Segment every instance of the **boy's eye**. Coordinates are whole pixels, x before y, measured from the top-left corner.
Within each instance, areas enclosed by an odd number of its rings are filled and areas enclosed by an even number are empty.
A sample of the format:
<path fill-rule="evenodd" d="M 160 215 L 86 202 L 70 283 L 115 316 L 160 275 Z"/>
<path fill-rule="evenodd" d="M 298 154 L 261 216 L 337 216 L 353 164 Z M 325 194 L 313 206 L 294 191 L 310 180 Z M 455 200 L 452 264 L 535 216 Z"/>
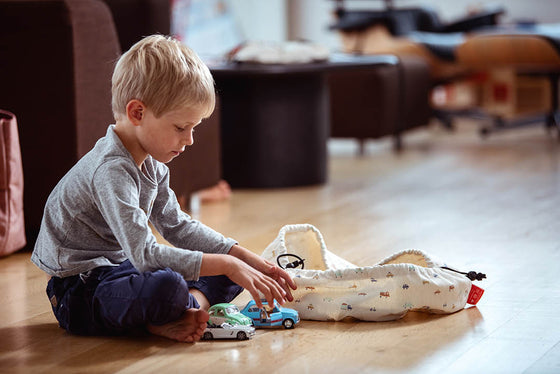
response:
<path fill-rule="evenodd" d="M 180 132 L 186 131 L 184 130 L 186 129 L 179 126 L 175 126 L 177 131 Z"/>

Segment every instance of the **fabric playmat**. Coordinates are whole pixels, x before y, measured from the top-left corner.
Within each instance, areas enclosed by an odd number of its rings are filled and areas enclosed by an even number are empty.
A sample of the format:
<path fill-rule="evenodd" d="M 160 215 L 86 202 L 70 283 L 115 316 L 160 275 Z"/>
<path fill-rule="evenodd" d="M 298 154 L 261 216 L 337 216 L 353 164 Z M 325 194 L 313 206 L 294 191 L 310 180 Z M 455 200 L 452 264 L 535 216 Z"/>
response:
<path fill-rule="evenodd" d="M 274 240 L 264 251 L 262 257 L 276 264 L 278 256 L 285 254 L 294 254 L 304 259 L 304 269 L 290 268 L 285 269 L 293 278 L 299 289 L 293 291 L 294 301 L 284 305 L 298 311 L 300 318 L 309 320 L 338 321 L 348 317 L 366 321 L 387 321 L 399 319 L 409 311 L 418 311 L 443 314 L 456 312 L 463 309 L 467 302 L 474 305 L 482 295 L 483 290 L 473 285 L 471 279 L 455 271 L 444 269 L 447 265 L 422 251 L 416 250 L 407 250 L 401 251 L 371 266 L 357 266 L 329 251 L 318 229 L 309 224 L 285 225 Z M 281 267 L 286 267 L 293 259 L 286 255 L 278 260 Z"/>

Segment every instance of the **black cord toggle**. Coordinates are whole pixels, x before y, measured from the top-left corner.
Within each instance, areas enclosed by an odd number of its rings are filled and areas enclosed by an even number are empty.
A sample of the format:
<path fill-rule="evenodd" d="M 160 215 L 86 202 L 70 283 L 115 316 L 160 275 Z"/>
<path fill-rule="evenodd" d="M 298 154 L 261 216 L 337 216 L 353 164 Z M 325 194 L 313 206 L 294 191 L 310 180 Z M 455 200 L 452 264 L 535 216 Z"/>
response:
<path fill-rule="evenodd" d="M 442 267 L 440 268 L 444 269 L 459 273 L 464 275 L 472 281 L 476 280 L 480 281 L 483 279 L 487 278 L 486 275 L 486 274 L 474 271 L 471 271 L 467 273 L 463 272 L 447 267 Z"/>
<path fill-rule="evenodd" d="M 304 269 L 304 263 L 305 259 L 293 254 L 282 254 L 277 257 L 277 262 L 280 267 L 284 269 L 291 268 L 297 268 L 297 267 L 301 266 L 301 269 Z M 280 262 L 280 258 L 283 257 L 287 257 L 285 256 L 289 256 L 297 258 L 298 259 L 294 261 L 289 263 L 284 267 Z"/>
<path fill-rule="evenodd" d="M 469 279 L 473 281 L 476 280 L 481 281 L 481 280 L 486 278 L 486 274 L 485 274 L 478 272 L 478 273 L 475 271 L 471 271 L 466 274 L 466 275 Z"/>

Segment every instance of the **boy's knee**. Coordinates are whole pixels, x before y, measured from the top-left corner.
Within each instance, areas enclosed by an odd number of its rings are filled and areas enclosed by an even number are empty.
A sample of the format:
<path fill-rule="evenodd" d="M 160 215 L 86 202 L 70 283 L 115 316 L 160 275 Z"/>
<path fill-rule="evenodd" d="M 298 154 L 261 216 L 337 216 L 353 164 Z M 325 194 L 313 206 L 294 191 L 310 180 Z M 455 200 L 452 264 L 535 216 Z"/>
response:
<path fill-rule="evenodd" d="M 141 297 L 164 302 L 186 304 L 188 297 L 188 289 L 187 284 L 183 277 L 178 273 L 168 268 L 156 271 L 148 274 L 144 288 L 143 288 Z"/>
<path fill-rule="evenodd" d="M 169 269 L 159 270 L 150 274 L 141 296 L 147 302 L 145 305 L 147 322 L 153 324 L 158 325 L 170 322 L 177 319 L 183 314 L 186 309 L 195 307 L 192 302 L 193 297 L 189 294 L 187 284 L 183 277 L 179 274 Z"/>

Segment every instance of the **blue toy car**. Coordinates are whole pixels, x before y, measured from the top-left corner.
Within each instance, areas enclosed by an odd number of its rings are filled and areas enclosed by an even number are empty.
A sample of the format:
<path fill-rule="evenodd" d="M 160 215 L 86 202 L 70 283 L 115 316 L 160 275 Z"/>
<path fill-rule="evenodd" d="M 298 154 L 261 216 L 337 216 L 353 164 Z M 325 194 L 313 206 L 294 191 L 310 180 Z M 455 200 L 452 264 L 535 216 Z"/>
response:
<path fill-rule="evenodd" d="M 300 321 L 298 312 L 296 310 L 282 307 L 274 300 L 274 306 L 270 309 L 266 301 L 262 301 L 264 308 L 259 308 L 253 299 L 241 310 L 241 313 L 251 319 L 255 327 L 278 327 L 282 326 L 286 329 L 292 329 Z"/>

